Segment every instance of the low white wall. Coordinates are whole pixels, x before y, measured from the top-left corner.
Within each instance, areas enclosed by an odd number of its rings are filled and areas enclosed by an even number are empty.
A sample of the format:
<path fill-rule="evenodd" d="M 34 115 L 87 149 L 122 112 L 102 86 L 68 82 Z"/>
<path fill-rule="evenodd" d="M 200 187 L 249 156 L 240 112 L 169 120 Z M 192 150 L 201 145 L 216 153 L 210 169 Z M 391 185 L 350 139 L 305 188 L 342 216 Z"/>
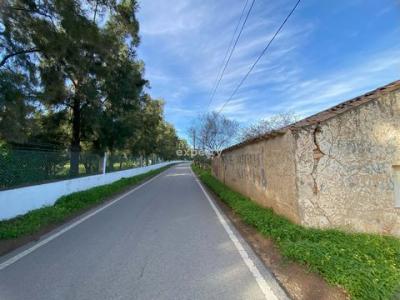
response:
<path fill-rule="evenodd" d="M 109 173 L 78 178 L 31 186 L 8 190 L 4 191 L 0 191 L 0 220 L 9 219 L 22 214 L 26 213 L 31 210 L 54 204 L 59 197 L 70 194 L 74 192 L 82 191 L 93 187 L 111 183 L 125 177 L 126 178 L 141 174 L 177 162 L 166 162 L 150 166 L 131 169 Z"/>

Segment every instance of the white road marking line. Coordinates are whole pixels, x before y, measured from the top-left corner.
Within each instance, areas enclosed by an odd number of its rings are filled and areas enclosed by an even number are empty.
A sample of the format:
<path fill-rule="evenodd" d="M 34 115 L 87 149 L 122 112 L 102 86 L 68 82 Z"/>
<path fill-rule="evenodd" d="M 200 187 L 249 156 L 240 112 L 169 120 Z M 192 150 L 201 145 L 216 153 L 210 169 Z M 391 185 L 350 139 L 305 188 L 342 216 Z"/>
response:
<path fill-rule="evenodd" d="M 192 169 L 192 174 L 195 178 L 195 180 L 200 187 L 209 202 L 215 213 L 217 217 L 220 222 L 235 246 L 244 262 L 252 274 L 259 286 L 264 295 L 266 300 L 278 300 L 278 298 L 273 291 L 264 278 L 261 274 L 257 267 L 252 260 L 237 237 L 233 232 L 226 220 L 222 215 L 219 210 L 216 206 L 214 202 L 203 187 L 202 183 L 198 180 Z"/>
<path fill-rule="evenodd" d="M 37 243 L 31 247 L 21 252 L 0 264 L 0 271 L 4 269 L 18 261 L 29 254 L 53 240 L 87 220 L 105 209 L 113 205 L 130 194 L 141 188 L 154 180 L 163 174 L 163 172 L 154 177 L 122 195 L 114 200 L 78 220 L 52 235 Z"/>

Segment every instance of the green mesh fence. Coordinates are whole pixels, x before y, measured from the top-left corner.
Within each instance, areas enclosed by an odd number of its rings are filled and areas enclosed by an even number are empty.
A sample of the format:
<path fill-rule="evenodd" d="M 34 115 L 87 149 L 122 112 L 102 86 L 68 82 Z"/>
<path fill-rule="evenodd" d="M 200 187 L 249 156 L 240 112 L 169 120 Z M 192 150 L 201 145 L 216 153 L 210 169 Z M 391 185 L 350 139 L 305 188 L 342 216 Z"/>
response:
<path fill-rule="evenodd" d="M 79 158 L 79 173 L 72 176 L 70 173 L 70 151 L 55 151 L 14 149 L 0 148 L 0 189 L 5 189 L 60 180 L 82 176 L 98 174 L 102 172 L 102 166 L 103 158 L 99 155 L 91 153 L 80 153 Z"/>
<path fill-rule="evenodd" d="M 79 152 L 79 169 L 77 174 L 71 174 L 70 169 L 70 163 L 71 153 L 68 151 L 57 151 L 24 149 L 16 149 L 0 147 L 0 190 L 13 188 L 37 184 L 66 179 L 103 173 L 103 155 L 85 152 Z M 155 155 L 151 155 L 145 159 L 140 157 L 135 157 L 124 154 L 107 155 L 106 172 L 111 172 L 123 170 L 156 164 L 162 161 Z"/>
<path fill-rule="evenodd" d="M 123 154 L 114 154 L 112 155 L 108 155 L 107 157 L 107 161 L 106 172 L 110 172 L 124 170 L 133 168 L 146 166 L 156 164 L 162 162 L 160 158 L 159 158 L 155 155 L 150 155 L 147 159 L 140 157 L 130 156 Z"/>

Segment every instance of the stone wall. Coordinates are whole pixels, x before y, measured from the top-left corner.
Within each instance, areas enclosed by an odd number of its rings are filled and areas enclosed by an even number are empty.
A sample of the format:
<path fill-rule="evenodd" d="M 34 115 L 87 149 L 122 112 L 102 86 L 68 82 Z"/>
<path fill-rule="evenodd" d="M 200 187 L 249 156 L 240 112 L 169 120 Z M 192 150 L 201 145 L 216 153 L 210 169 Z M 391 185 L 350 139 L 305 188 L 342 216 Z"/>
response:
<path fill-rule="evenodd" d="M 298 197 L 302 224 L 315 227 L 337 227 L 364 232 L 388 233 L 400 236 L 400 208 L 395 208 L 394 181 L 394 166 L 400 166 L 400 90 L 381 96 L 379 100 L 360 106 L 317 125 L 302 129 L 295 134 L 296 146 L 296 156 Z"/>
<path fill-rule="evenodd" d="M 247 145 L 234 150 L 225 152 L 219 157 L 214 158 L 212 165 L 214 175 L 230 187 L 244 195 L 249 197 L 263 206 L 273 208 L 277 213 L 285 216 L 295 222 L 300 223 L 297 204 L 296 176 L 295 165 L 295 141 L 291 132 L 287 132 L 286 134 L 256 143 Z"/>
<path fill-rule="evenodd" d="M 285 216 L 297 223 L 312 227 L 325 228 L 339 228 L 352 231 L 392 234 L 400 237 L 400 204 L 395 202 L 395 176 L 399 177 L 400 163 L 400 81 L 379 89 L 297 123 L 290 127 L 281 135 L 262 138 L 232 147 L 213 160 L 213 174 L 235 190 L 249 197 L 263 206 L 273 208 L 277 213 Z M 348 109 L 340 111 L 344 107 Z"/>

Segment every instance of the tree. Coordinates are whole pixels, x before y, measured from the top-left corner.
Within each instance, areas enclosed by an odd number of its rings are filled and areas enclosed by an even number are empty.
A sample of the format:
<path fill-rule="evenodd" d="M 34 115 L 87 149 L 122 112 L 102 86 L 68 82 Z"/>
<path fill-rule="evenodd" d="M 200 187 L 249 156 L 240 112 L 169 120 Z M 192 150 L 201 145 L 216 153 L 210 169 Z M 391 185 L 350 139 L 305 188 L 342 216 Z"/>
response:
<path fill-rule="evenodd" d="M 131 137 L 129 142 L 129 146 L 131 153 L 137 153 L 148 161 L 151 154 L 153 154 L 156 152 L 157 148 L 158 137 L 160 133 L 160 126 L 163 121 L 163 108 L 164 102 L 161 100 L 155 100 L 151 98 L 149 94 L 144 94 L 141 98 L 141 106 L 139 115 L 136 116 L 139 120 L 140 128 L 137 129 L 136 134 Z"/>
<path fill-rule="evenodd" d="M 239 137 L 239 140 L 244 141 L 264 135 L 270 133 L 271 131 L 280 129 L 289 125 L 297 121 L 299 116 L 291 112 L 287 112 L 278 114 L 266 119 L 264 119 L 243 129 L 242 130 Z"/>
<path fill-rule="evenodd" d="M 180 141 L 177 135 L 174 127 L 170 124 L 166 122 L 163 122 L 160 127 L 160 132 L 159 136 L 156 154 L 161 158 L 165 160 L 172 160 L 178 157 L 176 152 L 180 145 Z"/>
<path fill-rule="evenodd" d="M 85 131 L 88 138 L 93 141 L 93 150 L 102 152 L 106 151 L 113 152 L 118 149 L 125 148 L 130 137 L 136 134 L 141 124 L 140 115 L 144 99 L 140 93 L 145 82 L 142 78 L 142 67 L 138 64 L 127 61 L 119 66 L 114 66 L 112 72 L 108 72 L 110 77 L 103 82 L 103 100 L 104 106 L 99 109 L 93 108 L 92 112 L 88 114 L 91 119 Z"/>
<path fill-rule="evenodd" d="M 204 115 L 200 117 L 199 123 L 198 134 L 198 138 L 199 144 L 202 149 L 211 153 L 220 152 L 225 148 L 231 145 L 235 140 L 237 136 L 239 128 L 239 122 L 229 119 L 223 115 L 215 112 L 211 112 Z"/>
<path fill-rule="evenodd" d="M 41 85 L 38 97 L 49 110 L 67 112 L 71 126 L 70 146 L 71 154 L 71 175 L 76 175 L 78 171 L 79 155 L 82 138 L 91 131 L 92 122 L 95 114 L 100 115 L 111 107 L 113 111 L 122 109 L 132 102 L 137 102 L 142 88 L 145 82 L 142 78 L 142 67 L 136 62 L 135 49 L 139 42 L 138 31 L 138 23 L 135 17 L 137 5 L 135 0 L 118 1 L 114 0 L 83 1 L 71 0 L 7 0 L 2 3 L 1 24 L 2 57 L 0 67 L 8 66 L 14 63 L 19 67 L 23 66 L 26 74 L 30 73 L 31 79 L 39 76 Z M 105 19 L 98 21 L 100 11 L 108 10 Z M 87 9 L 86 2 L 94 6 L 94 10 Z M 111 119 L 113 114 L 109 112 Z"/>
<path fill-rule="evenodd" d="M 51 149 L 68 149 L 70 153 L 70 176 L 76 176 L 79 171 L 79 164 L 84 163 L 86 170 L 98 168 L 89 159 L 82 161 L 81 149 L 92 152 L 97 155 L 107 152 L 113 156 L 135 156 L 140 155 L 148 160 L 155 155 L 167 159 L 174 159 L 179 140 L 174 127 L 165 121 L 163 113 L 164 101 L 153 99 L 142 90 L 149 84 L 143 77 L 144 65 L 136 56 L 136 49 L 140 41 L 138 33 L 139 25 L 136 19 L 137 4 L 135 0 L 5 0 L 0 3 L 0 139 L 5 141 L 11 151 L 14 144 L 25 146 L 32 144 L 41 145 L 50 145 Z"/>
<path fill-rule="evenodd" d="M 23 75 L 7 70 L 2 70 L 0 73 L 0 138 L 12 143 L 23 143 L 27 141 L 29 132 L 28 127 L 31 126 L 32 119 L 29 117 L 35 109 L 29 101 L 29 84 L 25 79 Z"/>
<path fill-rule="evenodd" d="M 177 159 L 184 160 L 189 160 L 193 159 L 192 155 L 194 154 L 192 151 L 192 149 L 186 140 L 178 138 L 178 143 L 177 148 L 175 152 L 176 154 L 175 158 Z"/>

